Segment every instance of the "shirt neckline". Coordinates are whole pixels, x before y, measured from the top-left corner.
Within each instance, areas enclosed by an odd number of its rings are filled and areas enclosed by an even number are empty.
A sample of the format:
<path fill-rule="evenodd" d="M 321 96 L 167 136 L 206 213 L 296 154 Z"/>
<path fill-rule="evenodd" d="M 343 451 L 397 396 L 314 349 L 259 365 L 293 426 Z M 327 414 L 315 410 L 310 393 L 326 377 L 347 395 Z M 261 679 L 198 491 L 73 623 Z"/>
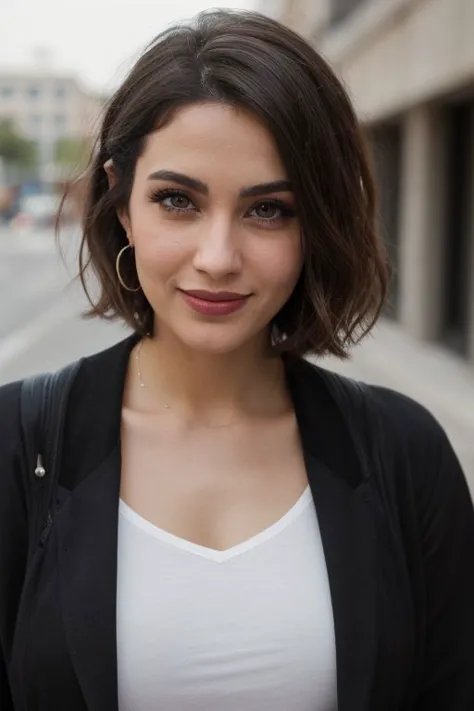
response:
<path fill-rule="evenodd" d="M 253 549 L 272 539 L 299 517 L 302 512 L 312 500 L 311 490 L 309 484 L 293 506 L 278 520 L 260 532 L 246 540 L 222 551 L 206 547 L 175 535 L 155 525 L 132 509 L 122 498 L 119 502 L 119 512 L 121 516 L 146 533 L 160 540 L 165 543 L 183 551 L 220 563 L 227 561 Z"/>

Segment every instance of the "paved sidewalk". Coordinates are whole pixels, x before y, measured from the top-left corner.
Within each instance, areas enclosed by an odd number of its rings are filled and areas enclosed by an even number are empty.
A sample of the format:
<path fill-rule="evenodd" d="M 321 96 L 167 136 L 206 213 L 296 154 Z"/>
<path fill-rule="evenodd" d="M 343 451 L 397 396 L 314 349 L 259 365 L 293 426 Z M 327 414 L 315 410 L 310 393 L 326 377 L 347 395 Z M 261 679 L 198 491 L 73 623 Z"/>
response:
<path fill-rule="evenodd" d="M 343 363 L 334 359 L 323 360 L 321 364 L 330 369 L 373 384 L 383 385 L 405 393 L 425 406 L 443 425 L 460 459 L 474 496 L 474 368 L 440 347 L 420 342 L 407 335 L 396 325 L 387 321 L 381 321 L 374 333 L 355 349 L 349 362 Z"/>

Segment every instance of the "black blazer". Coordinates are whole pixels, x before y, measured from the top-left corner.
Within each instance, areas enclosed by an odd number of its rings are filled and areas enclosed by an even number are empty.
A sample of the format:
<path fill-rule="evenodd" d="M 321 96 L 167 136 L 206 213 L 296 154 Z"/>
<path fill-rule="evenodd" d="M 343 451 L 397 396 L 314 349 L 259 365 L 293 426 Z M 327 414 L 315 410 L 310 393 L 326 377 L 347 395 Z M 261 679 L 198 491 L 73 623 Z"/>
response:
<path fill-rule="evenodd" d="M 364 396 L 364 417 L 354 417 L 354 406 L 344 380 L 302 360 L 288 359 L 285 367 L 299 425 L 308 477 L 317 509 L 329 576 L 335 623 L 339 711 L 474 711 L 474 513 L 464 477 L 442 429 L 422 407 L 399 394 L 380 388 L 367 388 Z M 0 389 L 0 711 L 117 711 L 116 614 L 117 525 L 120 478 L 120 433 L 122 393 L 128 357 L 136 338 L 131 338 L 83 362 L 71 391 L 57 504 L 52 526 L 27 563 L 28 525 L 41 482 L 25 464 L 19 426 L 19 382 Z M 370 424 L 366 439 L 362 422 L 366 415 Z"/>

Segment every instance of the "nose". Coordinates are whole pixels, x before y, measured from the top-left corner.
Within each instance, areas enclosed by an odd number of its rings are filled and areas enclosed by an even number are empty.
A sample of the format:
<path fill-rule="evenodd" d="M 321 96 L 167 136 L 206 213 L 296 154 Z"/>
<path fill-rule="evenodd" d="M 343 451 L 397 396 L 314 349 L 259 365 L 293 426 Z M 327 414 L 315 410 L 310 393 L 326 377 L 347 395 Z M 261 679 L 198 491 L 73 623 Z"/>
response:
<path fill-rule="evenodd" d="M 202 224 L 199 235 L 193 261 L 194 267 L 197 271 L 205 273 L 215 281 L 222 280 L 226 277 L 240 273 L 242 263 L 241 247 L 238 242 L 237 230 L 233 227 L 230 219 L 216 219 Z"/>

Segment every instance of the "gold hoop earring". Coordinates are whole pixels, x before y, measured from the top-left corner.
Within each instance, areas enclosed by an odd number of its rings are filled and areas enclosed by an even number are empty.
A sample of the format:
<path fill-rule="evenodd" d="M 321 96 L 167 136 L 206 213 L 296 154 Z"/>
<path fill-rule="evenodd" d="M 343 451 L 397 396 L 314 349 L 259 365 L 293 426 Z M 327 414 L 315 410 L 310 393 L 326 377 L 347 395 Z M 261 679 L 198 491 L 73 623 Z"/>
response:
<path fill-rule="evenodd" d="M 136 288 L 131 288 L 126 285 L 122 278 L 120 271 L 120 261 L 122 256 L 127 249 L 133 249 L 132 245 L 128 244 L 121 249 L 117 256 L 116 261 L 116 271 L 118 279 L 123 288 L 127 291 L 132 292 L 138 292 L 141 288 L 141 284 Z"/>

